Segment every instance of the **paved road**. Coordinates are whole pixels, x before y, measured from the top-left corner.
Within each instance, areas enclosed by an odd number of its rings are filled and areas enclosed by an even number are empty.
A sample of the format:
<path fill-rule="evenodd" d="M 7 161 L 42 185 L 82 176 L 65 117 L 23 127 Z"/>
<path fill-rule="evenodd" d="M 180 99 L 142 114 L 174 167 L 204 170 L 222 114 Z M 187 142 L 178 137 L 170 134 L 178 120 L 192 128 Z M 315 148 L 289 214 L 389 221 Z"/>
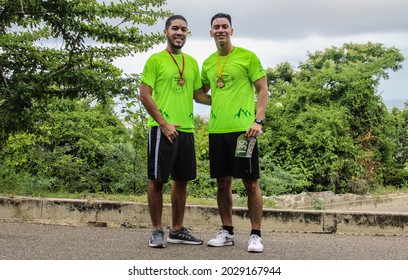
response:
<path fill-rule="evenodd" d="M 0 221 L 0 260 L 408 260 L 408 238 L 403 236 L 340 235 L 336 234 L 292 233 L 263 232 L 265 252 L 261 254 L 246 253 L 247 232 L 236 232 L 236 246 L 220 248 L 212 248 L 205 245 L 182 245 L 170 244 L 164 249 L 157 249 L 149 248 L 147 244 L 150 233 L 148 229 L 122 228 L 81 227 L 49 225 L 9 222 Z M 214 233 L 195 231 L 196 234 L 206 240 L 211 239 Z"/>

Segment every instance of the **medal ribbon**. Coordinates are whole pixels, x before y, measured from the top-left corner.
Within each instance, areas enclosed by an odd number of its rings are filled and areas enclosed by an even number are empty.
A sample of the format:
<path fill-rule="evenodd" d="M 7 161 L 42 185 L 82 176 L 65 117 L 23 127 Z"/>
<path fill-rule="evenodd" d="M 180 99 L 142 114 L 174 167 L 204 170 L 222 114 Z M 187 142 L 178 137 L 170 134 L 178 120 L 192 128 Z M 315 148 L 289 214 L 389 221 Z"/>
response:
<path fill-rule="evenodd" d="M 222 74 L 227 61 L 231 52 L 232 52 L 233 48 L 233 46 L 232 46 L 228 53 L 226 58 L 222 66 L 222 69 L 220 66 L 220 55 L 218 54 L 217 60 L 217 64 L 218 68 L 219 78 L 223 79 L 222 78 Z"/>
<path fill-rule="evenodd" d="M 181 71 L 180 68 L 176 60 L 172 54 L 167 48 L 166 50 L 173 60 L 177 67 L 180 75 L 180 77 L 181 79 L 184 72 L 185 64 L 184 56 L 183 53 L 181 53 L 182 57 L 182 67 Z"/>

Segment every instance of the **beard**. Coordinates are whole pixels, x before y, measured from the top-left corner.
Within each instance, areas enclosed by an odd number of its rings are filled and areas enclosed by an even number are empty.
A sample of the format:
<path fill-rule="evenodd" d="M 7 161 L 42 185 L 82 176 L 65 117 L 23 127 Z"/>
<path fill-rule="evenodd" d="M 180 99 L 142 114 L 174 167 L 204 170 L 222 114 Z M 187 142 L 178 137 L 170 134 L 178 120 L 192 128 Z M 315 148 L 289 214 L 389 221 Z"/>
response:
<path fill-rule="evenodd" d="M 173 43 L 170 43 L 171 47 L 174 49 L 181 49 L 182 48 L 184 44 L 180 45 L 177 45 Z"/>
<path fill-rule="evenodd" d="M 174 41 L 176 40 L 172 40 L 168 39 L 168 42 L 173 49 L 181 49 L 184 45 L 185 44 L 185 40 L 183 40 L 181 44 L 176 44 Z"/>

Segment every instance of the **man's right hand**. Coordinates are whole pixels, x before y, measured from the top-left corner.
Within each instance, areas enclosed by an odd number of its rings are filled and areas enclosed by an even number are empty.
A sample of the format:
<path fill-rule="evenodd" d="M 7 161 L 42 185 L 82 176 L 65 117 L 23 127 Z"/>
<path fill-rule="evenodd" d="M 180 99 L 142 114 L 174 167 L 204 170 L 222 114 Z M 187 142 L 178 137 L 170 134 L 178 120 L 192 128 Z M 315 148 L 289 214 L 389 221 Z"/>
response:
<path fill-rule="evenodd" d="M 161 125 L 160 124 L 160 128 L 162 132 L 166 137 L 170 143 L 174 143 L 173 142 L 176 138 L 178 135 L 178 131 L 175 129 L 181 126 L 180 125 L 168 124 L 170 123 L 166 123 Z"/>

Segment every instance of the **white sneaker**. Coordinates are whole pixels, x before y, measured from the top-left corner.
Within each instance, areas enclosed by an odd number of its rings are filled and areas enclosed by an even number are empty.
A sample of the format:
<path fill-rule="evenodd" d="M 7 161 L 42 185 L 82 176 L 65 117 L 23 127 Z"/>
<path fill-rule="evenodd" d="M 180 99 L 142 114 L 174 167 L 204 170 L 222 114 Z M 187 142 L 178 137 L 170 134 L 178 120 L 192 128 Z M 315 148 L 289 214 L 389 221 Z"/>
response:
<path fill-rule="evenodd" d="M 230 235 L 227 230 L 222 229 L 214 239 L 208 241 L 208 246 L 217 247 L 227 246 L 231 246 L 234 245 L 234 235 Z"/>
<path fill-rule="evenodd" d="M 248 242 L 248 247 L 247 251 L 250 252 L 263 252 L 264 248 L 263 244 L 262 243 L 262 238 L 255 234 L 252 234 Z"/>

